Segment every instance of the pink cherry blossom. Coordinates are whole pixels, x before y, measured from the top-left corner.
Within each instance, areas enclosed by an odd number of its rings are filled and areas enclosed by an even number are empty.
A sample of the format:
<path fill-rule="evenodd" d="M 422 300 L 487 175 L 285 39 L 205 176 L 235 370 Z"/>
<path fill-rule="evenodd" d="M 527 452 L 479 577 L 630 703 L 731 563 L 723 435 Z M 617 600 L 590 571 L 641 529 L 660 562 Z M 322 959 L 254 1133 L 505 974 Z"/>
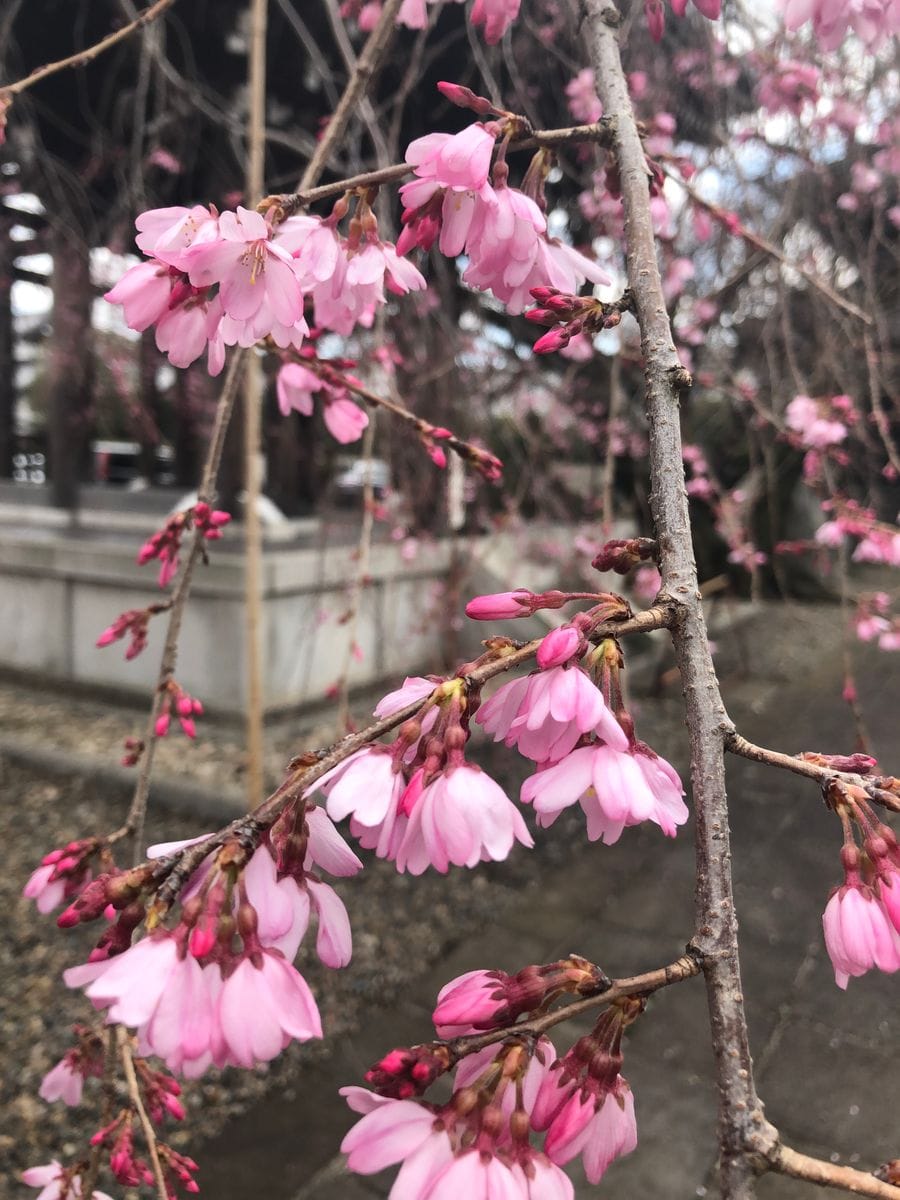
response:
<path fill-rule="evenodd" d="M 292 1040 L 304 1041 L 322 1036 L 321 1022 L 314 998 L 302 976 L 276 951 L 264 950 L 259 954 L 244 958 L 222 984 L 216 1009 L 217 1027 L 221 1040 L 214 1050 L 214 1059 L 218 1065 L 230 1064 L 248 1068 L 276 1057 Z"/>
<path fill-rule="evenodd" d="M 29 1168 L 22 1172 L 22 1181 L 28 1186 L 42 1189 L 34 1200 L 79 1200 L 81 1193 L 81 1178 L 76 1175 L 65 1189 L 63 1189 L 63 1169 L 59 1161 L 53 1160 L 49 1164 Z M 107 1194 L 95 1189 L 92 1193 L 92 1200 L 112 1200 Z"/>
<path fill-rule="evenodd" d="M 369 423 L 369 417 L 361 407 L 347 397 L 337 397 L 326 400 L 323 413 L 325 425 L 336 441 L 342 444 L 348 444 L 359 440 Z"/>
<path fill-rule="evenodd" d="M 626 752 L 600 742 L 574 750 L 560 761 L 539 771 L 523 784 L 521 796 L 524 803 L 533 803 L 540 824 L 544 827 L 551 825 L 562 810 L 577 801 L 585 812 L 589 840 L 601 840 L 609 845 L 617 841 L 626 827 L 650 820 L 658 824 L 667 836 L 673 836 L 688 817 L 680 779 L 668 762 L 637 747 Z"/>
<path fill-rule="evenodd" d="M 547 670 L 564 665 L 582 652 L 585 647 L 583 636 L 573 625 L 564 625 L 553 630 L 544 637 L 537 652 L 536 661 L 541 670 Z"/>
<path fill-rule="evenodd" d="M 164 315 L 168 309 L 176 278 L 167 266 L 155 261 L 147 261 L 130 268 L 114 286 L 104 294 L 104 299 L 111 303 L 123 306 L 126 325 L 138 331 L 145 331 Z"/>
<path fill-rule="evenodd" d="M 827 903 L 823 918 L 823 927 L 826 947 L 834 969 L 836 984 L 845 990 L 851 977 L 859 977 L 874 967 L 890 974 L 900 969 L 900 938 L 885 908 L 879 903 L 872 889 L 860 883 L 854 872 L 848 872 L 846 884 L 835 891 Z"/>
<path fill-rule="evenodd" d="M 439 1037 L 448 1038 L 479 1029 L 489 1029 L 494 1027 L 494 1018 L 505 1010 L 507 1006 L 502 974 L 495 971 L 474 970 L 452 980 L 440 990 L 432 1018 Z M 457 1078 L 457 1086 L 462 1086 Z"/>
<path fill-rule="evenodd" d="M 218 237 L 213 241 L 190 247 L 185 256 L 189 278 L 195 287 L 208 287 L 217 283 L 224 312 L 239 321 L 252 320 L 265 300 L 269 305 L 274 319 L 286 326 L 294 325 L 303 316 L 303 299 L 291 256 L 271 238 L 271 231 L 264 218 L 258 213 L 239 206 L 236 212 L 224 211 L 218 221 Z"/>
<path fill-rule="evenodd" d="M 466 603 L 466 615 L 475 620 L 498 620 L 515 618 L 532 615 L 534 609 L 532 605 L 533 593 L 522 589 L 478 596 Z"/>
<path fill-rule="evenodd" d="M 556 1164 L 566 1164 L 581 1153 L 587 1178 L 593 1184 L 598 1183 L 613 1160 L 631 1153 L 638 1146 L 633 1094 L 625 1079 L 619 1074 L 612 1089 L 595 1095 L 571 1086 L 561 1088 L 551 1074 L 546 1077 L 533 1114 L 533 1122 L 537 1128 L 546 1127 L 545 1153 Z M 560 1097 L 562 1101 L 554 1110 L 553 1106 Z M 544 1099 L 548 1094 L 551 1098 L 549 1105 Z M 547 1121 L 548 1110 L 553 1116 Z"/>
<path fill-rule="evenodd" d="M 84 1084 L 84 1075 L 77 1062 L 73 1062 L 70 1056 L 66 1055 L 45 1075 L 39 1089 L 39 1096 L 47 1102 L 62 1100 L 67 1106 L 75 1106 L 80 1103 Z"/>
<path fill-rule="evenodd" d="M 298 363 L 286 363 L 280 367 L 276 382 L 276 391 L 281 415 L 288 416 L 291 411 L 296 411 L 305 416 L 311 416 L 313 412 L 313 395 L 322 389 L 324 385 L 323 380 L 308 368 Z"/>
<path fill-rule="evenodd" d="M 473 26 L 484 26 L 484 39 L 490 46 L 499 42 L 508 28 L 518 18 L 521 0 L 475 0 L 470 15 Z"/>
<path fill-rule="evenodd" d="M 585 733 L 596 732 L 611 746 L 623 751 L 628 750 L 628 738 L 606 705 L 602 694 L 578 665 L 569 667 L 557 667 L 521 678 L 503 686 L 477 711 L 476 720 L 497 741 L 503 740 L 507 746 L 516 746 L 520 753 L 536 762 L 557 762 L 570 752 Z"/>
<path fill-rule="evenodd" d="M 516 841 L 529 848 L 533 847 L 533 841 L 518 811 L 497 783 L 477 767 L 464 764 L 448 767 L 432 781 L 423 786 L 420 770 L 412 779 L 400 801 L 401 806 L 408 806 L 409 820 L 396 854 L 397 869 L 420 875 L 431 865 L 445 874 L 450 864 L 472 868 L 482 861 L 501 861 L 507 857 Z"/>
<path fill-rule="evenodd" d="M 326 793 L 328 814 L 336 821 L 351 816 L 351 831 L 364 847 L 375 850 L 378 857 L 394 859 L 405 831 L 408 818 L 398 809 L 406 784 L 404 776 L 396 771 L 394 758 L 387 747 L 369 746 L 351 755 L 321 779 L 318 786 Z"/>
<path fill-rule="evenodd" d="M 39 866 L 30 876 L 23 890 L 23 897 L 35 900 L 39 912 L 45 915 L 61 904 L 66 896 L 66 878 L 54 878 L 57 872 L 55 863 Z"/>
<path fill-rule="evenodd" d="M 431 133 L 413 141 L 407 148 L 405 159 L 414 169 L 414 173 L 419 179 L 426 180 L 435 188 L 445 188 L 460 192 L 478 193 L 487 185 L 496 136 L 482 124 L 475 122 L 457 134 Z M 416 188 L 417 184 L 404 186 Z"/>
<path fill-rule="evenodd" d="M 150 210 L 136 217 L 135 225 L 139 232 L 134 240 L 142 252 L 180 271 L 187 270 L 186 253 L 191 246 L 213 241 L 218 236 L 218 220 L 214 213 L 202 206 L 185 207 L 177 206 Z"/>

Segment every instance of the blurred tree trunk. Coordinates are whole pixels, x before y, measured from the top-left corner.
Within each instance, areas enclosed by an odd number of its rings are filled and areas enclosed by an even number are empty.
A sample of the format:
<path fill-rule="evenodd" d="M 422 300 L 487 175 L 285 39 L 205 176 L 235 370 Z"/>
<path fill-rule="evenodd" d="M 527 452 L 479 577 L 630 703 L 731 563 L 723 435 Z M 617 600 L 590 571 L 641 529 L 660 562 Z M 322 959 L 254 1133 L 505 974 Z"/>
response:
<path fill-rule="evenodd" d="M 10 235 L 13 222 L 9 217 L 0 218 L 0 478 L 9 478 L 12 473 L 12 459 L 14 448 L 15 381 L 14 332 L 11 299 L 15 248 Z"/>
<path fill-rule="evenodd" d="M 90 277 L 89 247 L 70 226 L 54 226 L 51 233 L 51 248 L 53 260 L 53 327 L 49 345 L 48 445 L 52 503 L 56 506 L 71 510 L 77 508 L 79 483 L 83 480 L 90 455 L 88 442 L 93 368 L 91 311 L 93 295 Z"/>

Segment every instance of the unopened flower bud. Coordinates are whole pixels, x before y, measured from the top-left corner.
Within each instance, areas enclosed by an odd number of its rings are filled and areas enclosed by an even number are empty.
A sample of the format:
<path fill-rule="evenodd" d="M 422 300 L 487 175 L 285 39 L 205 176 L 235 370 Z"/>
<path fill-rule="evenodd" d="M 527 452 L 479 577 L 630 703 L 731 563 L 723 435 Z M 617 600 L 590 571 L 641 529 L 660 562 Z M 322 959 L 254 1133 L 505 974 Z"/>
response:
<path fill-rule="evenodd" d="M 536 659 L 538 666 L 543 670 L 563 665 L 582 652 L 585 645 L 583 637 L 578 630 L 569 625 L 565 625 L 551 631 L 545 636 L 537 652 Z"/>
<path fill-rule="evenodd" d="M 465 611 L 470 618 L 478 620 L 496 620 L 516 618 L 530 615 L 535 611 L 531 604 L 535 598 L 533 593 L 523 589 L 512 591 L 478 596 L 469 601 Z"/>

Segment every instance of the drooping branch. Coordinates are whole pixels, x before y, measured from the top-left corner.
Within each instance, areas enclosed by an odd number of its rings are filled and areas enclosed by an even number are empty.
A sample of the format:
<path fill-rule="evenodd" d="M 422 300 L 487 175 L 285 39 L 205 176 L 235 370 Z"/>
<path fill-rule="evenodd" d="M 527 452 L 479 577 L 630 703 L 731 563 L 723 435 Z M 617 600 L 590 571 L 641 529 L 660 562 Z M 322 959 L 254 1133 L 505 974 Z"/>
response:
<path fill-rule="evenodd" d="M 156 19 L 176 1 L 174 0 L 155 0 L 157 1 L 128 24 L 110 34 L 99 42 L 75 54 L 36 69 L 27 76 L 11 84 L 0 87 L 0 105 L 28 89 L 49 76 L 68 68 L 84 66 Z"/>
<path fill-rule="evenodd" d="M 134 841 L 134 856 L 136 861 L 140 859 L 144 822 L 157 740 L 156 724 L 162 710 L 166 685 L 174 675 L 181 625 L 196 566 L 204 548 L 204 534 L 195 527 L 185 559 L 177 580 L 169 607 L 169 618 L 157 678 L 147 722 L 144 747 L 132 802 L 124 825 L 106 840 L 111 843 L 131 835 Z M 198 496 L 199 501 L 210 503 L 213 498 L 227 431 L 240 383 L 245 352 L 237 349 L 233 355 L 218 403 Z"/>
<path fill-rule="evenodd" d="M 743 1001 L 730 864 L 729 829 L 724 764 L 724 735 L 730 724 L 723 705 L 712 660 L 698 586 L 684 478 L 679 412 L 680 393 L 692 383 L 676 352 L 660 278 L 650 206 L 648 169 L 628 90 L 617 34 L 621 16 L 612 0 L 581 0 L 585 33 L 604 113 L 614 121 L 614 152 L 618 164 L 624 210 L 628 282 L 635 299 L 644 362 L 650 443 L 651 504 L 660 551 L 661 595 L 675 606 L 672 636 L 681 677 L 691 752 L 691 779 L 696 821 L 696 928 L 693 945 L 702 953 L 718 1085 L 722 1193 L 725 1200 L 752 1200 L 760 1151 L 774 1142 L 775 1132 L 766 1121 L 755 1089 Z"/>
<path fill-rule="evenodd" d="M 131 1037 L 126 1028 L 120 1025 L 116 1027 L 117 1041 L 129 1098 L 140 1122 L 151 1164 L 155 1184 L 159 1200 L 170 1200 L 170 1195 L 162 1169 L 155 1131 L 148 1115 L 141 1096 L 133 1059 Z"/>
<path fill-rule="evenodd" d="M 740 222 L 735 223 L 733 216 L 719 206 L 703 197 L 694 186 L 689 183 L 678 173 L 661 164 L 665 174 L 682 188 L 694 203 L 708 213 L 751 247 L 776 261 L 782 266 L 798 274 L 830 302 L 867 326 L 873 326 L 872 317 L 840 294 L 818 274 L 804 265 L 788 258 L 779 248 L 762 236 L 748 229 Z"/>

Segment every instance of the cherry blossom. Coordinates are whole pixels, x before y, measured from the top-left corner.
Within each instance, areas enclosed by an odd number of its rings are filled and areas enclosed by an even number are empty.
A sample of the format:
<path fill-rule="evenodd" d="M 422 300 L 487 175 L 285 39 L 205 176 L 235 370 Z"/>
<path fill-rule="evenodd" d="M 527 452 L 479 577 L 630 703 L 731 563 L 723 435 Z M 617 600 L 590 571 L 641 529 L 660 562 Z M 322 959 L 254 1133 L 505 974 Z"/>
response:
<path fill-rule="evenodd" d="M 533 804 L 542 828 L 551 825 L 562 810 L 577 801 L 586 815 L 588 840 L 600 840 L 609 845 L 617 842 L 625 827 L 650 820 L 659 825 L 667 836 L 673 836 L 688 817 L 681 782 L 671 765 L 638 743 L 635 748 L 625 752 L 599 741 L 574 750 L 558 762 L 540 770 L 522 785 L 522 802 Z"/>

